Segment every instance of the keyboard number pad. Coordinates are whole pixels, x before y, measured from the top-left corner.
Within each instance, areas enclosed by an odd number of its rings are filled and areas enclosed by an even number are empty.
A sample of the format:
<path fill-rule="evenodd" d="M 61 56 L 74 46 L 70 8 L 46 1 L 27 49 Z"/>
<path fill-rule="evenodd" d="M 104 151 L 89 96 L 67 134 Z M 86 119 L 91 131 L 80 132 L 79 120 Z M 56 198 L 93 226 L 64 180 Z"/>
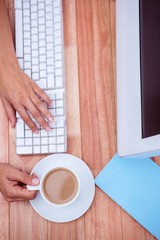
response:
<path fill-rule="evenodd" d="M 16 143 L 18 147 L 17 149 L 17 153 L 21 154 L 25 154 L 27 150 L 30 154 L 41 154 L 59 152 L 64 152 L 65 150 L 65 146 L 66 138 L 65 140 L 66 132 L 66 126 L 64 118 L 64 93 L 60 91 L 61 92 L 54 93 L 53 90 L 49 90 L 45 92 L 50 96 L 52 103 L 52 107 L 48 108 L 54 117 L 54 122 L 50 123 L 51 131 L 47 133 L 44 129 L 40 128 L 39 130 L 40 134 L 34 134 L 23 121 L 20 117 L 19 114 L 16 114 L 17 118 L 17 125 L 16 129 L 17 141 Z M 34 119 L 33 121 L 38 125 L 35 121 Z M 33 117 L 30 114 L 31 118 Z"/>

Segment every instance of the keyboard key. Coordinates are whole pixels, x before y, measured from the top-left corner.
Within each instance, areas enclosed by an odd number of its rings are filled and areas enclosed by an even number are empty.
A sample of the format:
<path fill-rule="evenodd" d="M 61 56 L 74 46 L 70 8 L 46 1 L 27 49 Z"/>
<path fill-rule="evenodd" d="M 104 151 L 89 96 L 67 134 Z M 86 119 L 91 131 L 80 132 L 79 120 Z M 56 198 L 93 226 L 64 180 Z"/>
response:
<path fill-rule="evenodd" d="M 24 17 L 29 16 L 30 16 L 30 12 L 29 9 L 24 9 L 23 11 L 23 15 Z"/>
<path fill-rule="evenodd" d="M 17 146 L 24 146 L 24 139 L 22 138 L 17 138 L 16 142 Z"/>
<path fill-rule="evenodd" d="M 23 27 L 22 22 L 23 22 L 22 17 L 22 10 L 19 9 L 15 11 L 15 22 L 16 38 L 16 53 L 17 57 L 23 58 L 23 33 L 22 35 L 23 31 Z"/>
<path fill-rule="evenodd" d="M 63 128 L 65 124 L 64 125 L 64 120 L 62 119 L 58 119 L 57 122 L 57 128 Z"/>
<path fill-rule="evenodd" d="M 49 20 L 53 20 L 53 16 L 52 13 L 48 13 L 47 15 L 46 13 L 46 21 Z"/>
<path fill-rule="evenodd" d="M 39 40 L 44 40 L 46 37 L 44 32 L 40 32 L 39 35 Z"/>
<path fill-rule="evenodd" d="M 39 63 L 39 59 L 35 57 L 33 57 L 32 60 L 32 65 L 38 65 Z"/>
<path fill-rule="evenodd" d="M 31 46 L 32 48 L 32 50 L 38 50 L 39 47 L 37 42 L 32 42 Z"/>
<path fill-rule="evenodd" d="M 61 8 L 57 7 L 55 8 L 54 9 L 54 15 L 59 15 L 60 13 L 60 9 Z"/>
<path fill-rule="evenodd" d="M 46 48 L 44 47 L 40 47 L 39 50 L 39 54 L 42 55 L 46 55 Z"/>
<path fill-rule="evenodd" d="M 54 7 L 59 7 L 60 9 L 60 0 L 54 0 Z"/>
<path fill-rule="evenodd" d="M 41 144 L 44 145 L 48 145 L 48 138 L 44 137 L 42 138 L 41 139 Z"/>
<path fill-rule="evenodd" d="M 50 145 L 49 146 L 49 152 L 51 153 L 54 152 L 52 153 L 57 152 L 56 147 L 56 145 L 52 145 L 54 144 Z"/>
<path fill-rule="evenodd" d="M 56 87 L 58 88 L 62 88 L 63 86 L 63 79 L 60 75 L 60 77 L 56 77 L 55 82 L 56 80 Z M 59 73 L 60 73 L 60 72 L 59 71 Z"/>
<path fill-rule="evenodd" d="M 24 57 L 24 61 L 26 62 L 30 61 L 28 62 L 31 62 L 31 55 L 29 54 L 25 54 Z"/>
<path fill-rule="evenodd" d="M 23 2 L 23 9 L 30 9 L 30 5 L 29 2 Z"/>
<path fill-rule="evenodd" d="M 48 146 L 41 146 L 41 151 L 42 155 L 43 153 L 47 153 L 48 151 Z"/>
<path fill-rule="evenodd" d="M 31 62 L 24 62 L 24 69 L 31 69 Z"/>
<path fill-rule="evenodd" d="M 24 39 L 30 39 L 31 37 L 30 31 L 26 31 L 25 33 L 24 31 Z"/>
<path fill-rule="evenodd" d="M 55 75 L 58 76 L 62 76 L 63 72 L 64 71 L 60 68 L 61 69 L 56 69 L 55 71 Z M 60 79 L 59 78 L 59 80 L 60 80 Z M 62 82 L 62 81 L 61 80 L 61 82 Z"/>
<path fill-rule="evenodd" d="M 63 44 L 62 43 L 62 39 L 60 37 L 56 37 L 58 38 L 55 38 L 55 46 Z"/>
<path fill-rule="evenodd" d="M 38 19 L 39 25 L 45 25 L 45 19 L 46 18 L 42 17 Z"/>
<path fill-rule="evenodd" d="M 39 84 L 39 85 L 42 89 L 46 89 L 47 87 L 47 79 L 45 78 L 41 78 Z"/>
<path fill-rule="evenodd" d="M 41 137 L 47 137 L 48 135 L 47 130 L 46 132 L 43 128 L 41 131 Z"/>
<path fill-rule="evenodd" d="M 18 146 L 17 149 L 17 154 L 26 154 L 27 153 L 28 154 L 32 154 L 32 146 L 25 146 L 21 147 L 23 146 Z"/>
<path fill-rule="evenodd" d="M 28 47 L 24 47 L 24 54 L 31 54 L 31 48 L 27 46 Z"/>
<path fill-rule="evenodd" d="M 54 88 L 54 74 L 53 73 L 49 73 L 47 76 L 48 80 L 48 88 Z"/>
<path fill-rule="evenodd" d="M 53 130 L 49 132 L 49 139 L 51 137 L 55 137 L 56 135 L 56 134 L 55 130 L 51 129 Z"/>
<path fill-rule="evenodd" d="M 59 100 L 57 101 L 56 102 L 56 107 L 58 108 L 62 108 L 63 106 L 63 100 Z"/>
<path fill-rule="evenodd" d="M 40 70 L 40 78 L 46 78 L 47 74 L 48 73 L 44 70 Z"/>
<path fill-rule="evenodd" d="M 28 138 L 32 138 L 32 131 L 29 129 L 30 130 L 26 130 L 25 133 L 25 137 Z"/>
<path fill-rule="evenodd" d="M 63 99 L 64 95 L 63 96 L 63 92 L 58 92 L 57 91 L 56 96 L 57 101 L 59 99 Z"/>
<path fill-rule="evenodd" d="M 62 143 L 62 145 L 57 145 L 57 152 L 60 152 L 58 153 L 63 152 L 65 151 L 65 147 Z"/>
<path fill-rule="evenodd" d="M 63 52 L 62 51 L 62 47 L 59 45 L 58 44 L 55 48 L 55 54 Z"/>
<path fill-rule="evenodd" d="M 32 57 L 38 57 L 39 56 L 38 51 L 39 50 L 33 50 L 32 53 Z"/>
<path fill-rule="evenodd" d="M 31 15 L 31 19 L 34 20 L 38 20 L 38 14 L 35 12 L 34 11 Z"/>
<path fill-rule="evenodd" d="M 22 122 L 23 123 L 19 122 L 17 124 L 16 130 L 16 134 L 17 138 L 24 138 L 24 123 Z"/>
<path fill-rule="evenodd" d="M 40 154 L 41 153 L 40 148 L 40 146 L 33 146 L 33 153 L 36 154 Z"/>
<path fill-rule="evenodd" d="M 46 56 L 42 55 L 42 57 L 40 54 L 39 61 L 41 63 L 45 63 L 46 61 Z"/>
<path fill-rule="evenodd" d="M 37 72 L 33 73 L 32 74 L 32 79 L 36 81 L 39 80 L 39 73 Z"/>
<path fill-rule="evenodd" d="M 32 5 L 31 9 L 31 14 L 33 12 L 37 12 L 38 8 L 38 6 L 36 5 Z M 32 4 L 32 0 L 31 3 Z"/>
<path fill-rule="evenodd" d="M 61 31 L 60 30 L 56 30 L 54 35 L 56 39 L 57 38 L 61 38 Z"/>
<path fill-rule="evenodd" d="M 40 145 L 40 138 L 36 137 L 37 138 L 33 138 L 33 145 L 35 146 L 36 145 Z"/>
<path fill-rule="evenodd" d="M 64 109 L 63 108 L 59 108 L 57 109 L 56 110 L 56 116 L 60 116 L 64 114 Z"/>
<path fill-rule="evenodd" d="M 49 19 L 51 20 L 47 20 L 46 23 L 46 27 L 49 28 L 53 28 L 54 25 L 52 24 L 54 24 L 53 21 L 54 20 Z M 52 12 L 52 9 L 51 10 Z"/>
<path fill-rule="evenodd" d="M 40 10 L 44 10 L 45 8 L 44 2 L 42 2 L 38 4 L 38 9 Z"/>
<path fill-rule="evenodd" d="M 57 53 L 56 55 L 55 53 L 55 61 L 62 61 L 62 54 L 61 53 Z"/>
<path fill-rule="evenodd" d="M 61 22 L 61 15 L 60 14 L 55 16 L 54 17 L 54 22 Z"/>
<path fill-rule="evenodd" d="M 27 16 L 23 18 L 23 24 L 30 24 L 30 18 L 31 17 Z"/>
<path fill-rule="evenodd" d="M 57 131 L 57 136 L 61 136 L 62 135 L 63 137 L 64 133 L 64 128 L 58 128 Z"/>
<path fill-rule="evenodd" d="M 37 5 L 37 1 L 39 0 L 31 0 L 31 9 L 32 7 L 32 6 Z"/>
<path fill-rule="evenodd" d="M 62 62 L 60 61 L 56 61 L 55 64 L 55 68 L 61 68 L 62 70 Z"/>
<path fill-rule="evenodd" d="M 49 140 L 49 144 L 56 144 L 56 138 L 54 137 L 50 137 Z"/>
<path fill-rule="evenodd" d="M 26 138 L 25 141 L 25 145 L 28 146 L 32 146 L 32 138 Z"/>
<path fill-rule="evenodd" d="M 22 9 L 22 0 L 15 0 L 15 9 Z"/>
<path fill-rule="evenodd" d="M 54 66 L 54 60 L 52 58 L 48 58 L 47 61 L 47 66 Z M 49 45 L 48 43 L 47 47 Z"/>

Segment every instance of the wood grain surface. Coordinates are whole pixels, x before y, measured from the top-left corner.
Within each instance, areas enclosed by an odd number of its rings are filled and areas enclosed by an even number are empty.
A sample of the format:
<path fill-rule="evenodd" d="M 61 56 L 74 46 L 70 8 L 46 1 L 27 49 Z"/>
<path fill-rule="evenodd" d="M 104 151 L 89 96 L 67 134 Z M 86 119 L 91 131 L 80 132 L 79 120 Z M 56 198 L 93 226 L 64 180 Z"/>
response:
<path fill-rule="evenodd" d="M 115 42 L 115 0 L 63 0 L 64 31 L 65 53 L 65 63 L 67 98 L 67 123 L 68 153 L 75 155 L 83 159 L 89 166 L 94 176 L 96 176 L 112 157 L 116 151 L 116 74 L 115 59 L 116 55 Z M 0 240 L 105 240 L 151 240 L 156 239 L 151 235 L 99 189 L 96 186 L 96 192 L 93 204 L 90 208 L 82 217 L 75 221 L 65 224 L 61 224 L 50 222 L 40 217 L 32 208 L 29 202 L 21 202 L 8 204 L 0 194 Z M 45 156 L 27 156 L 21 157 L 16 155 L 15 150 L 15 129 L 11 129 L 2 105 L 0 101 L 0 162 L 6 162 L 18 167 L 24 166 L 29 172 L 38 161 Z M 14 40 L 14 0 L 6 0 L 13 36 Z M 159 158 L 154 159 L 159 163 Z"/>

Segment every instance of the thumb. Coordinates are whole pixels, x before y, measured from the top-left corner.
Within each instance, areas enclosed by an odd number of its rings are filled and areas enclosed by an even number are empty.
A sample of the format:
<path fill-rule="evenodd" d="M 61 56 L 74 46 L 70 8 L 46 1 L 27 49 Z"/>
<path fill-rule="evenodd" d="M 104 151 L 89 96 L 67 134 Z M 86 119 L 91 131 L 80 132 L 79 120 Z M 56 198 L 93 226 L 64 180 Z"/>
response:
<path fill-rule="evenodd" d="M 31 175 L 32 179 L 32 185 L 38 185 L 40 181 L 39 180 L 38 176 L 34 173 Z"/>
<path fill-rule="evenodd" d="M 12 128 L 15 127 L 16 121 L 15 109 L 13 107 L 6 99 L 2 97 L 2 102 L 7 114 L 9 120 L 11 124 Z"/>
<path fill-rule="evenodd" d="M 38 176 L 34 173 L 31 175 L 30 175 L 25 172 L 19 172 L 19 173 L 16 178 L 16 180 L 23 183 L 24 184 L 33 186 L 38 185 L 40 181 L 39 180 Z"/>

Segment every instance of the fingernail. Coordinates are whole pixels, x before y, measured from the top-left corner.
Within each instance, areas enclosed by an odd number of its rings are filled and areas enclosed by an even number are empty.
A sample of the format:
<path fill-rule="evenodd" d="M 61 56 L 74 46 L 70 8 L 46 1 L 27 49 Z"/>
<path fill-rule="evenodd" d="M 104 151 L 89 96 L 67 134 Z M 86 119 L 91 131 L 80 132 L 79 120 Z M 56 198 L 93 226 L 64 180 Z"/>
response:
<path fill-rule="evenodd" d="M 35 178 L 33 178 L 32 181 L 32 183 L 37 185 L 39 183 L 39 179 Z"/>
<path fill-rule="evenodd" d="M 52 122 L 54 121 L 53 117 L 49 117 L 49 121 Z"/>
<path fill-rule="evenodd" d="M 10 120 L 9 120 L 11 127 L 14 128 L 14 123 Z"/>
<path fill-rule="evenodd" d="M 39 131 L 37 130 L 33 132 L 36 134 L 39 134 Z"/>
<path fill-rule="evenodd" d="M 50 102 L 49 105 L 49 107 L 52 107 L 52 102 Z"/>
<path fill-rule="evenodd" d="M 46 131 L 49 132 L 51 131 L 51 128 L 50 127 L 46 127 Z"/>

